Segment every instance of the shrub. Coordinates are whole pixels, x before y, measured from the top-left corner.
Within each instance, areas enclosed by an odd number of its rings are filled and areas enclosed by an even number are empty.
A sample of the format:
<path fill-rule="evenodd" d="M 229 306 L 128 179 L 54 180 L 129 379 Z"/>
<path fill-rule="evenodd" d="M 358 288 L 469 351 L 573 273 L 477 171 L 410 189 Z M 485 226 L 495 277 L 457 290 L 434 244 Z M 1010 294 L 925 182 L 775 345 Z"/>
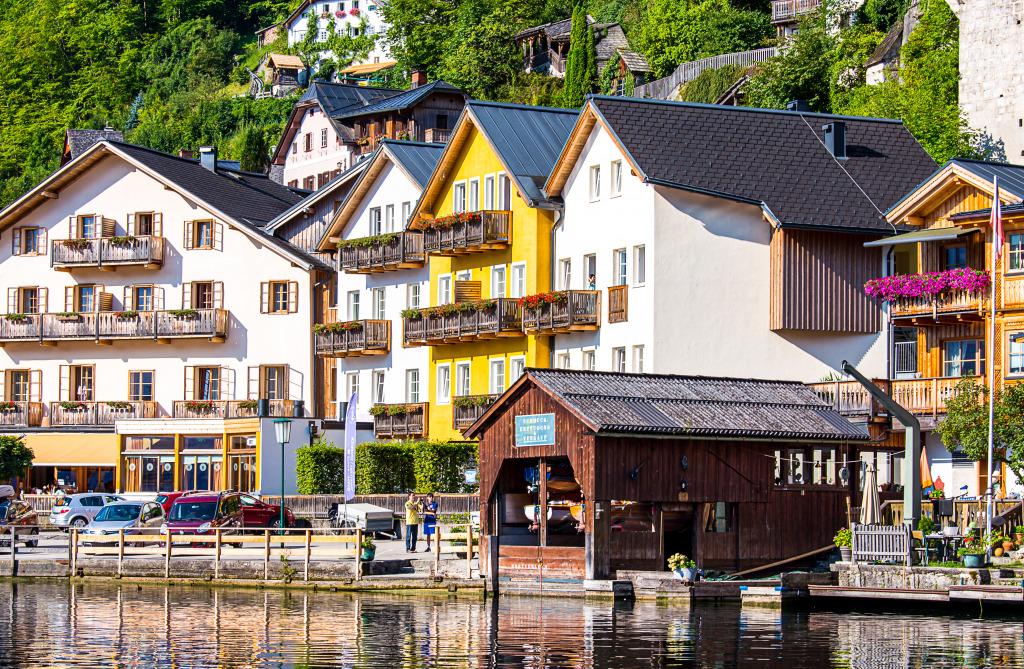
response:
<path fill-rule="evenodd" d="M 425 441 L 416 443 L 414 467 L 417 493 L 439 492 L 444 493 L 457 493 L 466 492 L 466 486 L 462 472 L 465 467 L 471 467 L 476 463 L 478 455 L 478 447 L 477 443 L 455 442 L 429 442 Z"/>
<path fill-rule="evenodd" d="M 332 442 L 325 442 L 318 440 L 311 445 L 299 448 L 296 452 L 296 465 L 297 489 L 300 494 L 340 494 L 344 492 L 344 449 L 334 446 Z"/>
<path fill-rule="evenodd" d="M 413 462 L 414 458 L 414 447 L 411 443 L 397 442 L 366 442 L 357 446 L 356 478 L 358 494 L 391 494 L 403 492 L 414 488 L 416 484 Z"/>

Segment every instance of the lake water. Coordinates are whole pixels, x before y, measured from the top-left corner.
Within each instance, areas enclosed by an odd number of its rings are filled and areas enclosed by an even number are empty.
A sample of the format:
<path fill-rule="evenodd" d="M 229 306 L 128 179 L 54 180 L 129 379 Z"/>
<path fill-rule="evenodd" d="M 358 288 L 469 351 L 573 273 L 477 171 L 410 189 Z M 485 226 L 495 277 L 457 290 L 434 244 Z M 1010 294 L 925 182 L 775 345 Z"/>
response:
<path fill-rule="evenodd" d="M 111 584 L 21 583 L 0 582 L 0 666 L 137 667 L 528 667 L 617 668 L 652 667 L 782 667 L 789 669 L 835 667 L 890 669 L 917 667 L 1024 667 L 1024 625 L 1019 618 L 866 613 L 790 612 L 741 608 L 737 605 L 687 607 L 643 602 L 611 605 L 562 599 L 504 598 L 488 600 L 427 595 L 390 595 Z"/>

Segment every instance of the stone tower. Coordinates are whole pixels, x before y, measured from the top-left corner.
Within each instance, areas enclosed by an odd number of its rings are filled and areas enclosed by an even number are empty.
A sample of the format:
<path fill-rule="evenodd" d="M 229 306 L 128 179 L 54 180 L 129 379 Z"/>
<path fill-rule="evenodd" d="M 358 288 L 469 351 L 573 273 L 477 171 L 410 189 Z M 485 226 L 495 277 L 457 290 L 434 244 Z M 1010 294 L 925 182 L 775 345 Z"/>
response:
<path fill-rule="evenodd" d="M 946 0 L 960 21 L 959 46 L 959 101 L 966 114 L 970 126 L 987 132 L 994 143 L 1003 142 L 1007 161 L 1024 165 L 1024 0 Z"/>

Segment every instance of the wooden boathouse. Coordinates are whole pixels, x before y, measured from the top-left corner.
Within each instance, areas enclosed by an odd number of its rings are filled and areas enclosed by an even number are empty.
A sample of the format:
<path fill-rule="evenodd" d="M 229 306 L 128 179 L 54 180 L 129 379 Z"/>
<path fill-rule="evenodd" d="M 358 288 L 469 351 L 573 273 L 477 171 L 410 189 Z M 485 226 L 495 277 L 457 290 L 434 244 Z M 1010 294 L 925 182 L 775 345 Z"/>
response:
<path fill-rule="evenodd" d="M 869 440 L 866 433 L 828 406 L 806 385 L 794 382 L 529 368 L 464 434 L 480 441 L 480 507 L 484 554 L 497 557 L 499 577 L 536 577 L 542 570 L 542 578 L 609 579 L 619 570 L 663 570 L 673 552 L 692 556 L 700 568 L 736 572 L 809 553 L 830 546 L 835 531 L 847 524 L 848 505 L 857 486 L 857 446 Z"/>

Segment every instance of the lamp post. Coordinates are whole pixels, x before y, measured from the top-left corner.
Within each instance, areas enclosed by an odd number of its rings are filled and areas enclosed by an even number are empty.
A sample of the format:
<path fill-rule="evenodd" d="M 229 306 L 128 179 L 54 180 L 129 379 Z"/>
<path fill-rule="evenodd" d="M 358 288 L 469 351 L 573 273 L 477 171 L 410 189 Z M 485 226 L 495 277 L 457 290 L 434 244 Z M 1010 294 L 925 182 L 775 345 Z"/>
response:
<path fill-rule="evenodd" d="M 285 475 L 285 446 L 290 440 L 291 420 L 282 418 L 274 421 L 275 434 L 277 442 L 281 448 L 281 467 L 280 512 L 280 530 L 283 535 L 285 524 L 284 485 Z"/>

